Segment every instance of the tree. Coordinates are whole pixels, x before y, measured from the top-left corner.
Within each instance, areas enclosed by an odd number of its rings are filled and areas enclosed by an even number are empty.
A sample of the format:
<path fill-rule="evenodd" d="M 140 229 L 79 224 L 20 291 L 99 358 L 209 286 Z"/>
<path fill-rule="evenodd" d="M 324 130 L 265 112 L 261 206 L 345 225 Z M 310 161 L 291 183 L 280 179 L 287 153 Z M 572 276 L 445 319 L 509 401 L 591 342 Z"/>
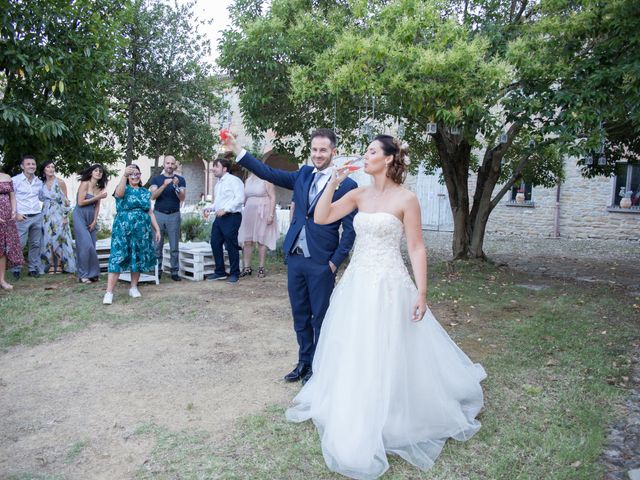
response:
<path fill-rule="evenodd" d="M 515 182 L 524 179 L 535 185 L 550 186 L 562 180 L 562 156 L 585 152 L 590 142 L 576 140 L 575 133 L 587 123 L 579 102 L 570 102 L 566 84 L 571 77 L 579 84 L 569 59 L 575 59 L 581 43 L 573 44 L 560 54 L 554 49 L 562 39 L 561 28 L 574 25 L 585 5 L 597 2 L 504 0 L 469 1 L 403 0 L 370 2 L 275 0 L 264 14 L 255 6 L 261 2 L 238 1 L 232 28 L 224 33 L 220 62 L 229 72 L 241 95 L 241 107 L 250 130 L 259 131 L 272 127 L 280 138 L 300 138 L 313 126 L 334 124 L 347 147 L 366 140 L 366 131 L 400 128 L 410 146 L 414 162 L 424 162 L 428 169 L 441 168 L 454 217 L 453 258 L 484 258 L 483 243 L 488 216 Z M 467 180 L 472 170 L 478 175 L 472 202 Z M 282 141 L 282 147 L 292 149 L 293 143 Z M 368 123 L 370 128 L 353 128 Z"/>
<path fill-rule="evenodd" d="M 77 171 L 88 162 L 109 163 L 115 161 L 112 129 L 116 120 L 112 113 L 112 99 L 109 94 L 116 50 L 120 41 L 121 14 L 127 2 L 111 0 L 79 0 L 72 2 L 33 0 L 27 2 L 16 0 L 0 0 L 0 31 L 0 153 L 6 171 L 15 171 L 22 155 L 27 153 L 56 160 L 59 169 L 66 173 Z"/>
<path fill-rule="evenodd" d="M 147 2 L 135 0 L 125 31 L 128 42 L 121 52 L 121 63 L 118 70 L 118 85 L 116 96 L 120 101 L 121 111 L 126 120 L 124 127 L 118 131 L 119 140 L 125 147 L 125 156 L 127 165 L 140 155 L 146 155 L 155 159 L 157 167 L 158 156 L 171 153 L 183 161 L 210 157 L 214 154 L 215 137 L 209 123 L 210 117 L 221 110 L 223 102 L 220 92 L 224 82 L 213 76 L 212 67 L 205 59 L 210 50 L 209 43 L 198 31 L 199 22 L 193 12 L 194 2 L 170 5 L 154 0 Z"/>

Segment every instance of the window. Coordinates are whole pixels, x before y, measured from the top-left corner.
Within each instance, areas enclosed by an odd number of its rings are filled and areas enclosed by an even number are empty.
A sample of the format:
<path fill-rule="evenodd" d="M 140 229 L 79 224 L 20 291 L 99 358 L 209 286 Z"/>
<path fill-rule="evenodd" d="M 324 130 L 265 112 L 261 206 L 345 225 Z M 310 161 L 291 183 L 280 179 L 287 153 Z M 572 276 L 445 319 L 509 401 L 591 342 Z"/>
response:
<path fill-rule="evenodd" d="M 640 164 L 622 163 L 617 163 L 615 173 L 616 174 L 614 191 L 612 197 L 612 208 L 621 208 L 620 202 L 624 198 L 630 198 L 631 202 L 631 209 L 640 211 Z"/>
<path fill-rule="evenodd" d="M 532 184 L 521 181 L 514 184 L 511 189 L 510 195 L 508 198 L 507 205 L 512 206 L 526 206 L 531 207 L 535 205 L 532 199 Z"/>
<path fill-rule="evenodd" d="M 532 185 L 521 181 L 519 184 L 517 183 L 512 187 L 511 192 L 511 201 L 516 201 L 516 197 L 518 193 L 524 193 L 524 198 L 525 202 L 530 202 L 532 199 Z"/>

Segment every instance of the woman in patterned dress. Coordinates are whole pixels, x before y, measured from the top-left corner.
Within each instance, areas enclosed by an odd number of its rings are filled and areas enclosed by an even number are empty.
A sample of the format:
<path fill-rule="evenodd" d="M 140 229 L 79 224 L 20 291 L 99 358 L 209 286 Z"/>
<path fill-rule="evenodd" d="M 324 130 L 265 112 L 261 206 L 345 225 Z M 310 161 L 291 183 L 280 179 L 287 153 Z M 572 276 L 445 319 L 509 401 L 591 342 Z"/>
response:
<path fill-rule="evenodd" d="M 4 173 L 0 173 L 0 288 L 11 291 L 14 287 L 5 280 L 5 274 L 7 266 L 7 262 L 11 265 L 20 265 L 24 263 L 20 242 L 15 221 L 17 209 L 15 196 L 11 177 Z"/>
<path fill-rule="evenodd" d="M 116 203 L 116 215 L 113 222 L 111 248 L 109 260 L 107 290 L 103 299 L 103 304 L 111 304 L 113 300 L 113 291 L 120 275 L 123 270 L 129 270 L 131 274 L 131 287 L 128 295 L 135 299 L 141 296 L 137 287 L 141 272 L 153 270 L 156 264 L 155 245 L 160 239 L 160 230 L 151 207 L 151 193 L 141 186 L 141 174 L 138 166 L 133 164 L 125 167 L 125 172 L 115 191 Z"/>
<path fill-rule="evenodd" d="M 68 215 L 72 209 L 67 194 L 67 188 L 65 182 L 56 176 L 55 163 L 51 160 L 47 160 L 42 166 L 40 175 L 43 185 L 39 193 L 39 198 L 43 203 L 43 235 L 41 243 L 41 256 L 44 273 L 53 268 L 53 273 L 60 271 L 70 273 L 75 272 L 75 261 L 69 224 Z"/>
<path fill-rule="evenodd" d="M 238 235 L 238 243 L 243 246 L 244 268 L 240 275 L 242 277 L 252 274 L 251 261 L 254 243 L 257 244 L 259 255 L 258 277 L 264 278 L 265 274 L 264 269 L 265 265 L 266 249 L 275 250 L 278 234 L 277 223 L 275 219 L 275 189 L 274 185 L 259 178 L 251 173 L 245 181 L 245 206 L 243 211 L 242 220 Z"/>

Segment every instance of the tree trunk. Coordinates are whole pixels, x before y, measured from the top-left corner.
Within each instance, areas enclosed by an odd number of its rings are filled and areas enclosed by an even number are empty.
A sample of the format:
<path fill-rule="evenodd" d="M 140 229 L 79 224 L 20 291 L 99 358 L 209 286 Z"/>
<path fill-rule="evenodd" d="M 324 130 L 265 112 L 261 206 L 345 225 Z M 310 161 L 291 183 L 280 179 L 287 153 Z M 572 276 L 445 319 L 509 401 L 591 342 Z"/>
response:
<path fill-rule="evenodd" d="M 440 161 L 452 211 L 454 224 L 452 243 L 453 259 L 468 259 L 471 232 L 469 210 L 468 175 L 471 147 L 469 143 L 462 138 L 444 133 L 444 125 L 438 124 L 438 131 L 433 136 L 439 155 Z"/>
<path fill-rule="evenodd" d="M 522 126 L 516 122 L 507 131 L 508 141 L 486 150 L 482 163 L 478 170 L 472 208 L 470 210 L 468 180 L 471 151 L 471 145 L 463 138 L 446 133 L 443 126 L 439 124 L 437 133 L 433 135 L 438 152 L 453 215 L 454 227 L 452 243 L 453 260 L 473 258 L 487 260 L 483 250 L 483 244 L 489 215 L 523 169 L 529 157 L 522 159 L 514 174 L 496 197 L 492 198 L 494 189 L 500 177 L 502 159 Z"/>
<path fill-rule="evenodd" d="M 134 153 L 136 117 L 138 68 L 140 60 L 139 41 L 137 28 L 139 20 L 136 15 L 132 28 L 131 37 L 131 58 L 127 112 L 127 124 L 126 147 L 125 161 L 127 166 L 133 162 Z"/>

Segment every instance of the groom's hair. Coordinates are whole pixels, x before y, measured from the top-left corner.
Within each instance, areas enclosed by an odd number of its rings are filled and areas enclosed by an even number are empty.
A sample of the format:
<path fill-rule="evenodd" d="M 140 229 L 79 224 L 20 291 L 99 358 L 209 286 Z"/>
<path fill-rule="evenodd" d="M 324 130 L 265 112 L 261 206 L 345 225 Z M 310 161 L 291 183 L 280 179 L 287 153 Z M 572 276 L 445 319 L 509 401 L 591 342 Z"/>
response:
<path fill-rule="evenodd" d="M 335 134 L 332 130 L 323 128 L 319 128 L 312 132 L 310 137 L 310 141 L 317 137 L 326 138 L 330 140 L 331 148 L 335 148 L 337 144 L 337 139 Z"/>

